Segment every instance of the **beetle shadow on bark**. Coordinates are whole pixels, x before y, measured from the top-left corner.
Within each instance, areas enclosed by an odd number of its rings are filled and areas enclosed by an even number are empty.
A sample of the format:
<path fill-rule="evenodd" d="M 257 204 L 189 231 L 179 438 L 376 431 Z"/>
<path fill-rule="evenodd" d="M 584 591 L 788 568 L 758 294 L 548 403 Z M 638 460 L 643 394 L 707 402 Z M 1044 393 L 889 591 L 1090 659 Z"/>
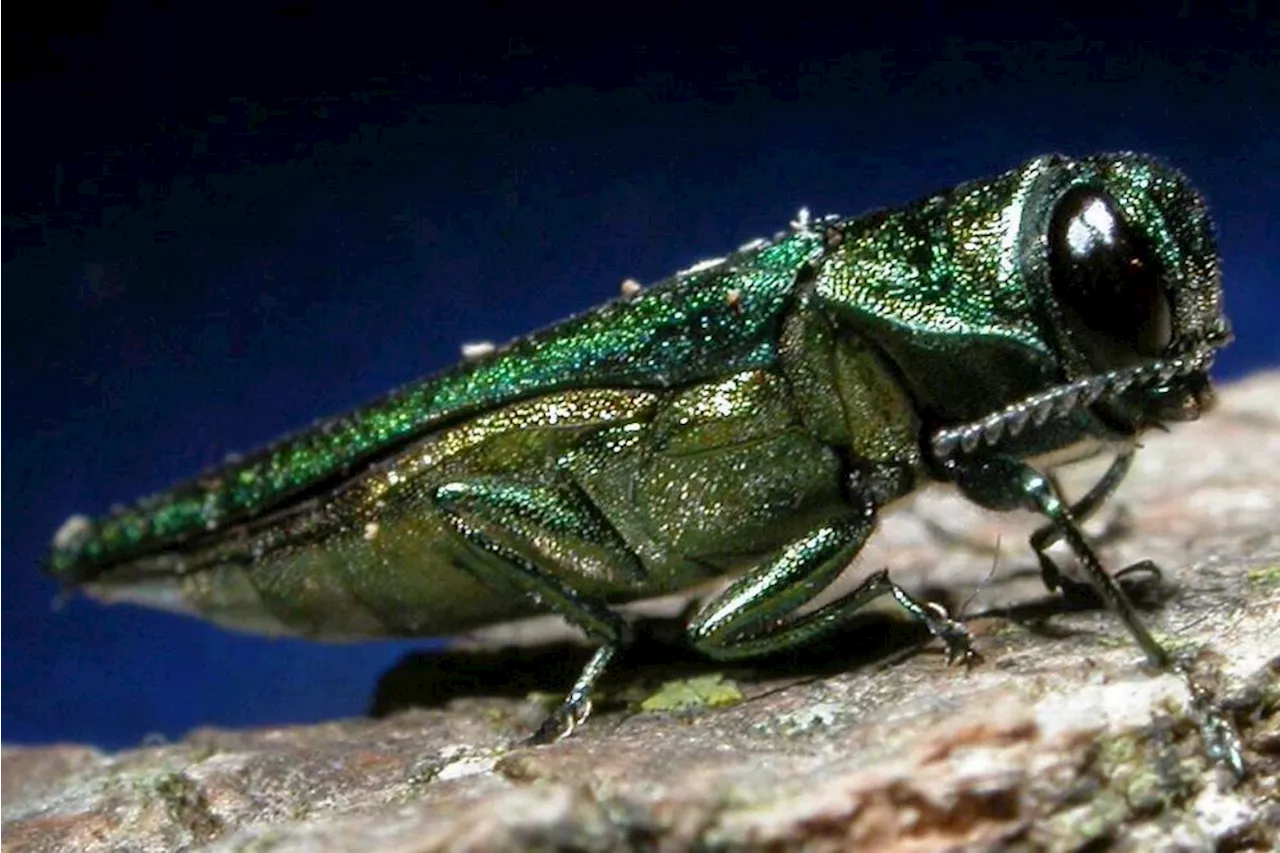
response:
<path fill-rule="evenodd" d="M 878 663 L 931 648 L 928 633 L 921 626 L 892 614 L 871 613 L 854 617 L 848 626 L 827 638 L 775 654 L 744 661 L 716 661 L 694 651 L 682 638 L 683 618 L 643 618 L 633 623 L 635 642 L 616 657 L 597 686 L 597 707 L 606 708 L 621 701 L 618 697 L 657 687 L 665 681 L 714 673 L 726 675 L 743 684 L 819 677 Z M 370 705 L 370 716 L 381 717 L 406 709 L 439 707 L 453 700 L 478 697 L 522 698 L 534 692 L 565 693 L 575 681 L 593 650 L 573 641 L 483 649 L 446 649 L 408 653 L 378 679 Z"/>
<path fill-rule="evenodd" d="M 745 685 L 823 677 L 867 666 L 883 665 L 916 654 L 945 654 L 941 644 L 933 641 L 924 627 L 889 609 L 858 613 L 845 627 L 829 637 L 774 654 L 742 661 L 716 661 L 694 651 L 683 638 L 688 614 L 641 617 L 631 622 L 636 641 L 615 659 L 597 686 L 597 706 L 603 708 L 619 704 L 619 697 L 658 687 L 665 681 L 715 673 L 726 675 Z M 586 644 L 562 640 L 477 648 L 447 648 L 409 653 L 379 677 L 370 704 L 370 716 L 382 717 L 403 709 L 440 707 L 455 699 L 486 697 L 524 698 L 531 693 L 564 693 L 573 684 L 593 651 Z M 922 590 L 926 599 L 938 602 L 963 621 L 997 619 L 1015 623 L 1031 633 L 1049 639 L 1069 637 L 1077 631 L 1054 617 L 1106 610 L 1100 598 L 1086 585 L 1074 582 L 1059 593 L 1048 593 L 974 611 L 955 589 L 937 588 Z M 1150 611 L 1164 605 L 1177 591 L 1158 576 L 1144 581 L 1121 580 L 1122 587 L 1140 611 Z M 992 585 L 1019 580 L 1013 573 Z M 1038 569 L 1020 574 L 1038 579 Z"/>
<path fill-rule="evenodd" d="M 1019 624 L 1034 631 L 1036 626 L 1055 616 L 1107 610 L 1105 601 L 1086 583 L 1064 575 L 1062 588 L 1056 593 L 1042 589 L 1041 594 L 1033 598 L 1020 597 L 1010 604 L 997 604 L 978 610 L 963 607 L 959 619 L 999 618 Z M 1116 578 L 1121 590 L 1139 612 L 1155 612 L 1177 597 L 1178 587 L 1168 582 L 1157 567 L 1153 573 L 1132 577 Z M 1034 568 L 1009 573 L 1002 581 L 1013 585 L 1021 580 L 1038 579 L 1040 572 Z M 1060 632 L 1046 632 L 1050 636 L 1057 636 Z"/>

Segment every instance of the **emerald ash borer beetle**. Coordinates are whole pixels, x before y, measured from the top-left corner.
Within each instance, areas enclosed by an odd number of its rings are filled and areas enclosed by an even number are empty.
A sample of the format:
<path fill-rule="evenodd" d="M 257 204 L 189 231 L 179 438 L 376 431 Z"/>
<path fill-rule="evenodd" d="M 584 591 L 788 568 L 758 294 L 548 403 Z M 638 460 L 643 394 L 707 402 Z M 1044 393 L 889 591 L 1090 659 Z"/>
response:
<path fill-rule="evenodd" d="M 611 605 L 680 590 L 724 574 L 737 579 L 696 611 L 686 631 L 693 646 L 713 658 L 734 659 L 776 652 L 830 633 L 871 600 L 888 594 L 943 642 L 952 660 L 974 656 L 965 626 L 876 572 L 851 593 L 816 609 L 801 609 L 851 562 L 890 503 L 932 482 L 950 483 L 983 508 L 1037 511 L 1048 523 L 1030 539 L 1050 591 L 1071 584 L 1045 552 L 1064 539 L 1092 589 L 1118 616 L 1153 665 L 1190 676 L 1148 632 L 1117 581 L 1103 568 L 1079 526 L 1120 484 L 1145 429 L 1195 418 L 1211 404 L 1210 363 L 1232 334 L 1223 312 L 1220 264 L 1205 203 L 1180 173 L 1146 156 L 1125 153 L 1084 158 L 1041 156 L 997 177 L 966 183 L 904 207 L 851 218 L 801 216 L 787 231 L 686 271 L 498 348 L 478 349 L 459 365 L 98 519 L 71 517 L 55 535 L 47 566 L 56 577 L 99 597 L 192 612 L 232 628 L 326 639 L 446 635 L 551 609 L 600 644 L 567 697 L 533 737 L 542 742 L 568 733 L 590 713 L 592 685 L 628 639 L 628 626 Z M 1114 455 L 1110 468 L 1083 498 L 1071 504 L 1050 475 L 1053 466 L 1101 453 Z M 1243 773 L 1238 739 L 1222 712 L 1200 700 L 1202 730 L 1211 754 Z"/>

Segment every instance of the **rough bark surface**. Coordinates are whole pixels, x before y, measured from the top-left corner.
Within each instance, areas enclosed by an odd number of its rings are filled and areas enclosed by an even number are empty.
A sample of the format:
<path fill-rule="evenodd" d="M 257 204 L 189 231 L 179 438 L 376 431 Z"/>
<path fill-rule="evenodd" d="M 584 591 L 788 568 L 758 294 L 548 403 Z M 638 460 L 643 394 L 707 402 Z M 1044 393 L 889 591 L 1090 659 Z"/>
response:
<path fill-rule="evenodd" d="M 6 748 L 3 754 L 3 843 L 5 850 L 314 850 L 411 851 L 445 849 L 746 847 L 879 850 L 1204 850 L 1277 849 L 1280 837 L 1280 374 L 1273 371 L 1224 388 L 1219 409 L 1204 420 L 1150 438 L 1115 501 L 1090 526 L 1110 567 L 1152 557 L 1165 569 L 1164 583 L 1146 615 L 1157 636 L 1190 656 L 1240 728 L 1251 773 L 1241 784 L 1206 760 L 1179 678 L 1147 672 L 1136 649 L 1110 614 L 1046 596 L 1025 538 L 1035 520 L 983 514 L 952 494 L 928 494 L 888 519 L 848 576 L 889 565 L 897 579 L 962 611 L 987 662 L 968 671 L 947 666 L 938 647 L 892 614 L 869 617 L 826 645 L 751 667 L 708 666 L 663 643 L 676 602 L 649 608 L 643 644 L 614 668 L 590 722 L 569 739 L 544 748 L 519 745 L 546 710 L 546 696 L 569 683 L 587 651 L 546 622 L 496 632 L 446 653 L 409 658 L 385 677 L 375 702 L 385 717 L 252 731 L 199 730 L 179 743 L 106 754 L 88 747 Z M 1064 477 L 1072 494 L 1080 494 L 1102 468 L 1091 462 Z"/>

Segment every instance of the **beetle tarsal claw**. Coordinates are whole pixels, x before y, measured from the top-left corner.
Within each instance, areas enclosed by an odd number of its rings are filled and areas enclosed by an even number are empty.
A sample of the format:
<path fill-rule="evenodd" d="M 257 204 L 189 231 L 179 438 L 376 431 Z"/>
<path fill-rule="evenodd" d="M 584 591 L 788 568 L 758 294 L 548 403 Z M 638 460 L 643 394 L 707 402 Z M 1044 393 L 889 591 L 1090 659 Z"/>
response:
<path fill-rule="evenodd" d="M 535 733 L 526 740 L 526 745 L 543 745 L 555 742 L 571 736 L 578 727 L 588 719 L 594 707 L 591 698 L 585 698 L 578 702 L 566 701 L 544 720 Z"/>
<path fill-rule="evenodd" d="M 1244 758 L 1242 741 L 1234 723 L 1227 715 L 1226 710 L 1218 705 L 1211 691 L 1198 681 L 1193 674 L 1189 661 L 1180 658 L 1173 668 L 1174 673 L 1180 677 L 1187 686 L 1190 697 L 1190 708 L 1195 719 L 1207 754 L 1215 762 L 1228 768 L 1238 781 L 1247 775 L 1247 765 Z"/>
<path fill-rule="evenodd" d="M 936 602 L 923 602 L 923 609 L 929 612 L 927 624 L 931 633 L 943 642 L 946 647 L 948 665 L 955 665 L 962 662 L 967 668 L 982 662 L 982 657 L 972 646 L 972 635 L 963 623 L 950 617 L 946 609 Z"/>

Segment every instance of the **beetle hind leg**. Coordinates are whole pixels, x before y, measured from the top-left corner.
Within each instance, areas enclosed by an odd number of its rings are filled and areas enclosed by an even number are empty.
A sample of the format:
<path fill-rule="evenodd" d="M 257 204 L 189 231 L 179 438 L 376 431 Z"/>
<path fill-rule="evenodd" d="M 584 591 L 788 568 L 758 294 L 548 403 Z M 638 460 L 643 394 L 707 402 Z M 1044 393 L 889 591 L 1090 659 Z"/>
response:
<path fill-rule="evenodd" d="M 835 631 L 872 600 L 888 594 L 911 616 L 920 621 L 946 645 L 950 662 L 974 663 L 980 658 L 972 648 L 970 632 L 936 605 L 920 601 L 890 579 L 886 570 L 877 571 L 850 593 L 811 612 L 796 616 L 792 614 L 831 583 L 859 551 L 874 527 L 874 511 L 868 507 L 860 513 L 829 522 L 783 548 L 769 561 L 745 575 L 704 606 L 688 630 L 695 647 L 716 659 L 732 659 L 766 655 L 809 642 Z"/>
<path fill-rule="evenodd" d="M 437 508 L 456 534 L 466 542 L 473 557 L 457 564 L 497 592 L 521 594 L 562 616 L 601 644 L 559 706 L 530 738 L 530 743 L 547 743 L 568 735 L 591 714 L 591 690 L 616 652 L 630 641 L 629 625 L 600 599 L 580 590 L 581 586 L 625 584 L 642 580 L 644 572 L 637 559 L 590 503 L 572 486 L 483 478 L 440 486 L 434 495 Z"/>

